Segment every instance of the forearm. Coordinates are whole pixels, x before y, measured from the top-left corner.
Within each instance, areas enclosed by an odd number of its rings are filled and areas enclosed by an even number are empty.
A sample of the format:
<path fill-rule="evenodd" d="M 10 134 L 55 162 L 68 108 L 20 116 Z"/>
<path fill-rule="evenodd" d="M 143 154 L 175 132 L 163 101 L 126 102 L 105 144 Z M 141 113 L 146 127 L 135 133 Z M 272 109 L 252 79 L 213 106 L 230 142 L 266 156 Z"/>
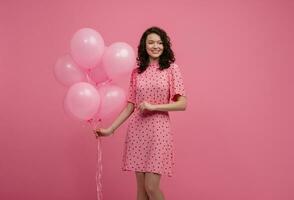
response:
<path fill-rule="evenodd" d="M 184 111 L 186 108 L 186 100 L 182 100 L 180 101 L 176 101 L 171 103 L 165 104 L 156 104 L 152 106 L 154 106 L 154 110 L 157 111 Z"/>
<path fill-rule="evenodd" d="M 114 132 L 120 125 L 124 123 L 133 112 L 134 110 L 134 105 L 132 103 L 128 103 L 124 109 L 119 115 L 113 122 L 110 127 Z"/>

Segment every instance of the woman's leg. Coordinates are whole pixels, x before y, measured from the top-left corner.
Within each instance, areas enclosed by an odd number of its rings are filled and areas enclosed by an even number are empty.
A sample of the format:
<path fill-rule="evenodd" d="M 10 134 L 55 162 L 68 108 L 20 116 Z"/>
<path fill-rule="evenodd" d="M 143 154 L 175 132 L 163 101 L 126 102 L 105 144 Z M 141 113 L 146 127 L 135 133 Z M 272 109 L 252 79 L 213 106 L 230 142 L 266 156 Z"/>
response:
<path fill-rule="evenodd" d="M 162 192 L 161 192 L 159 187 L 160 185 L 160 180 L 161 176 L 160 174 L 150 173 L 145 173 L 145 188 L 147 193 L 150 200 L 164 200 L 164 196 Z"/>
<path fill-rule="evenodd" d="M 137 200 L 149 200 L 145 189 L 145 173 L 143 172 L 136 172 L 137 188 Z"/>

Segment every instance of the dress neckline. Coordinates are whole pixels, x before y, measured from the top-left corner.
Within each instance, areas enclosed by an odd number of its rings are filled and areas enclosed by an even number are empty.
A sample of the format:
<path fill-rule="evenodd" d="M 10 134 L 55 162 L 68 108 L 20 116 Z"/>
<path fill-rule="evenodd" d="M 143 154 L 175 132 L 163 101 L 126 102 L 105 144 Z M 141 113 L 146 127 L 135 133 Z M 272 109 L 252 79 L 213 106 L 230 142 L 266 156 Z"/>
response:
<path fill-rule="evenodd" d="M 159 64 L 157 63 L 152 63 L 147 66 L 154 67 L 159 67 Z"/>

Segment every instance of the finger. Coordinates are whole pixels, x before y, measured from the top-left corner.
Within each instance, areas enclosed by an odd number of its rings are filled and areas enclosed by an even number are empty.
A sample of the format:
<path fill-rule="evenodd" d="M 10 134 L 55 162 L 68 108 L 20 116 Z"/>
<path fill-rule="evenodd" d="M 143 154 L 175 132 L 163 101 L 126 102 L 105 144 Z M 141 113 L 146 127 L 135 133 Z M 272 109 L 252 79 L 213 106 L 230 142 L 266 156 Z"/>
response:
<path fill-rule="evenodd" d="M 144 105 L 141 106 L 141 111 L 144 111 L 146 109 Z"/>
<path fill-rule="evenodd" d="M 97 131 L 97 135 L 100 136 L 104 136 L 104 135 L 101 131 Z"/>
<path fill-rule="evenodd" d="M 144 105 L 142 102 L 139 106 L 140 110 L 143 110 L 145 106 Z"/>
<path fill-rule="evenodd" d="M 97 131 L 95 135 L 98 137 L 99 136 L 103 136 L 103 134 L 99 131 Z"/>

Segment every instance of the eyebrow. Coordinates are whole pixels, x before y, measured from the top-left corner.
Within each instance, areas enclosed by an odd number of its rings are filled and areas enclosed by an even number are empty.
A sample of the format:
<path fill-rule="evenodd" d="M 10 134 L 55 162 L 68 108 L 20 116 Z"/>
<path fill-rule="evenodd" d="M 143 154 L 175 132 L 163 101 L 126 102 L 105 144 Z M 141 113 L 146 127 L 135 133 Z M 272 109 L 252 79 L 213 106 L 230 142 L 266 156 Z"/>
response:
<path fill-rule="evenodd" d="M 149 39 L 146 41 L 154 41 L 157 42 L 155 40 Z M 162 42 L 162 40 L 157 40 L 160 42 Z"/>

